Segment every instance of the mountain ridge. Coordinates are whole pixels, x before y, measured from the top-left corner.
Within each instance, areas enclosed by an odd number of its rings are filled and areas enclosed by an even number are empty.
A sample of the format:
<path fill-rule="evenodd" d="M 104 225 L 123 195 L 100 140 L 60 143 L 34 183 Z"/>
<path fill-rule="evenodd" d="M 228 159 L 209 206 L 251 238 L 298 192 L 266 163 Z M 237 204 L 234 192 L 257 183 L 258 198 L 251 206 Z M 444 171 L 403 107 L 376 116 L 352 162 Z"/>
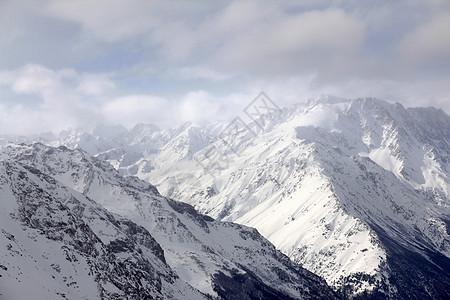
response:
<path fill-rule="evenodd" d="M 409 108 L 372 98 L 349 99 L 325 96 L 260 116 L 259 120 L 227 130 L 232 124 L 217 124 L 209 128 L 186 124 L 174 130 L 151 130 L 150 134 L 143 132 L 140 138 L 127 140 L 127 134 L 110 150 L 92 154 L 110 163 L 124 175 L 133 175 L 155 184 L 163 194 L 193 205 L 200 212 L 221 220 L 238 222 L 256 228 L 278 248 L 296 262 L 326 279 L 328 283 L 348 296 L 369 295 L 385 295 L 393 298 L 409 296 L 439 298 L 447 297 L 449 272 L 447 267 L 450 254 L 449 222 L 450 196 L 450 117 L 441 110 L 433 108 Z M 435 274 L 425 283 L 421 283 L 420 278 Z M 196 135 L 185 134 L 189 127 Z M 415 274 L 411 280 L 407 274 Z"/>

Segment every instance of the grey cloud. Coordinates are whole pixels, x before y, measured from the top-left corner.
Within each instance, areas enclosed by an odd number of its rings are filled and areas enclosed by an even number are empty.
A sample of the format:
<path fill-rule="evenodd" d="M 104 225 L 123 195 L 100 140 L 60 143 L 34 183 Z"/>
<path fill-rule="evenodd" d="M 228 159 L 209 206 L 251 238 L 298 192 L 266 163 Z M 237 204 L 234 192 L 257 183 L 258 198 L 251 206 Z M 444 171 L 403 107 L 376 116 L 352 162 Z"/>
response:
<path fill-rule="evenodd" d="M 410 32 L 401 40 L 397 46 L 398 53 L 407 62 L 415 65 L 425 63 L 431 60 L 438 59 L 442 59 L 450 61 L 450 11 L 442 12 L 433 17 L 430 21 L 420 25 L 411 32 Z"/>
<path fill-rule="evenodd" d="M 3 98 L 0 102 L 0 126 L 11 131 L 29 131 L 55 127 L 74 126 L 99 122 L 131 124 L 135 121 L 163 123 L 168 126 L 190 119 L 201 122 L 238 113 L 240 105 L 249 101 L 263 89 L 279 102 L 280 106 L 326 93 L 344 97 L 374 96 L 402 102 L 407 105 L 434 105 L 446 108 L 449 100 L 450 72 L 450 6 L 446 0 L 354 1 L 327 0 L 315 1 L 209 1 L 79 0 L 75 1 L 41 0 L 31 2 L 7 0 L 0 2 L 0 27 L 9 29 L 0 31 L 0 94 Z"/>
<path fill-rule="evenodd" d="M 408 1 L 367 3 L 358 1 L 304 1 L 300 2 L 282 1 L 275 3 L 268 1 L 244 1 L 197 3 L 134 0 L 107 0 L 92 1 L 83 0 L 79 1 L 48 1 L 44 11 L 55 17 L 78 23 L 88 37 L 111 43 L 129 43 L 145 47 L 149 60 L 163 62 L 161 68 L 193 67 L 204 64 L 217 73 L 242 73 L 252 77 L 265 76 L 290 76 L 317 72 L 317 78 L 324 82 L 360 77 L 377 79 L 387 76 L 406 76 L 403 65 L 391 62 L 409 57 L 411 61 L 441 53 L 448 49 L 441 44 L 447 44 L 445 12 L 425 27 L 403 36 L 415 22 L 423 22 L 428 16 L 435 17 L 437 10 L 445 8 L 445 1 Z M 402 39 L 396 51 L 389 51 Z"/>

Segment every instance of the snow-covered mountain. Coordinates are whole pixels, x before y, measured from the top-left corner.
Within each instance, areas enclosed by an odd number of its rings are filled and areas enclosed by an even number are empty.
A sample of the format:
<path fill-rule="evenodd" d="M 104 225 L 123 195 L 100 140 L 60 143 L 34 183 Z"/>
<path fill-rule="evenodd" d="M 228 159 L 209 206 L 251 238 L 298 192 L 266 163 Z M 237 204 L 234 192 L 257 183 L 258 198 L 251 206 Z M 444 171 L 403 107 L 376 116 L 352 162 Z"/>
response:
<path fill-rule="evenodd" d="M 285 299 L 316 298 L 335 299 L 335 295 L 322 279 L 293 263 L 254 229 L 228 222 L 220 222 L 199 214 L 189 205 L 171 200 L 160 195 L 155 187 L 134 177 L 123 177 L 107 163 L 92 157 L 85 152 L 64 147 L 55 148 L 41 144 L 25 145 L 10 144 L 0 148 L 0 241 L 0 299 L 209 299 L 217 297 L 224 299 L 278 298 Z"/>
<path fill-rule="evenodd" d="M 221 220 L 232 221 L 254 227 L 294 261 L 326 279 L 333 287 L 354 293 L 373 291 L 400 297 L 406 294 L 428 297 L 448 297 L 450 288 L 450 184 L 450 117 L 441 110 L 430 108 L 405 108 L 400 105 L 369 98 L 352 100 L 328 97 L 322 98 L 262 116 L 261 128 L 253 123 L 215 142 L 194 154 L 192 160 L 166 161 L 148 174 L 137 174 L 154 183 L 162 192 L 195 206 L 200 212 Z"/>
<path fill-rule="evenodd" d="M 376 99 L 368 98 L 352 100 L 326 96 L 264 115 L 251 124 L 214 124 L 204 127 L 185 124 L 175 129 L 161 130 L 153 125 L 140 124 L 129 132 L 121 132 L 120 138 L 106 139 L 97 132 L 78 134 L 74 140 L 69 136 L 60 136 L 52 140 L 40 139 L 47 144 L 64 145 L 74 148 L 85 146 L 91 154 L 109 162 L 123 175 L 134 175 L 154 184 L 163 195 L 191 204 L 200 212 L 219 220 L 235 222 L 255 228 L 295 262 L 326 279 L 328 283 L 348 296 L 359 295 L 386 298 L 420 297 L 441 299 L 450 297 L 450 117 L 441 110 L 433 108 L 408 108 Z"/>

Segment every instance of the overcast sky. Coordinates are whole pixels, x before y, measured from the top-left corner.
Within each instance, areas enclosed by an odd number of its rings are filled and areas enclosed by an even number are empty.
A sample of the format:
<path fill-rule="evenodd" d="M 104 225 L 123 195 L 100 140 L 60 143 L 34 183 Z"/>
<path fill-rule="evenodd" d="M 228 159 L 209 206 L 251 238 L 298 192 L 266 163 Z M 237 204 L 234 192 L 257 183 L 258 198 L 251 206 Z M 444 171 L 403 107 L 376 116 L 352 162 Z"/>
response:
<path fill-rule="evenodd" d="M 167 127 L 191 120 L 198 123 L 214 120 L 225 121 L 240 112 L 260 91 L 264 91 L 281 107 L 325 94 L 350 98 L 372 96 L 409 106 L 435 106 L 450 112 L 450 0 L 347 1 L 306 0 L 302 1 L 159 1 L 137 0 L 0 0 L 0 134 L 27 134 L 50 130 L 56 132 L 68 127 L 93 126 L 99 123 L 132 126 L 137 122 L 152 123 Z"/>

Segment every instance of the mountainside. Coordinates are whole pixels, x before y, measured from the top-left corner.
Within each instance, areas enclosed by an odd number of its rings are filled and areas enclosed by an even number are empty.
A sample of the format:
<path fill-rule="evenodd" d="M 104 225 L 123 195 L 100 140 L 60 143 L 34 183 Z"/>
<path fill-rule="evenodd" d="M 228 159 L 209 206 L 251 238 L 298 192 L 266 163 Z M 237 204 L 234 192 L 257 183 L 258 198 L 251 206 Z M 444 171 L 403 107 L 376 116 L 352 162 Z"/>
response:
<path fill-rule="evenodd" d="M 262 128 L 252 124 L 218 141 L 195 154 L 193 158 L 200 163 L 189 165 L 191 177 L 185 175 L 186 161 L 171 162 L 143 177 L 155 183 L 165 193 L 193 205 L 201 212 L 218 219 L 232 221 L 255 227 L 279 249 L 306 268 L 326 278 L 329 284 L 350 293 L 376 291 L 398 297 L 409 295 L 440 298 L 448 297 L 450 269 L 450 209 L 449 191 L 450 117 L 442 111 L 431 108 L 404 109 L 400 104 L 391 104 L 375 99 L 358 99 L 352 101 L 336 98 L 321 99 L 263 116 Z M 172 189 L 171 175 L 179 184 L 177 190 Z M 254 136 L 248 138 L 249 130 Z"/>
<path fill-rule="evenodd" d="M 337 298 L 323 280 L 293 263 L 253 229 L 231 223 L 220 222 L 199 214 L 191 206 L 162 197 L 154 186 L 132 177 L 122 177 L 109 164 L 92 157 L 83 151 L 34 144 L 30 145 L 8 145 L 0 148 L 1 241 L 4 246 L 0 252 L 0 293 L 2 298 L 65 299 L 198 299 L 216 297 L 225 299 L 276 298 L 286 299 L 309 298 Z"/>
<path fill-rule="evenodd" d="M 122 217 L 110 213 L 88 198 L 56 182 L 54 178 L 46 175 L 33 168 L 9 161 L 0 161 L 1 233 L 0 237 L 2 248 L 0 254 L 0 294 L 2 299 L 115 299 L 119 298 L 138 299 L 163 298 L 200 298 L 202 295 L 180 279 L 170 268 L 165 261 L 163 251 L 147 230 Z"/>
<path fill-rule="evenodd" d="M 409 108 L 372 98 L 350 100 L 333 97 L 323 97 L 263 115 L 257 120 L 246 125 L 238 123 L 214 124 L 204 127 L 185 124 L 175 129 L 161 130 L 155 126 L 140 124 L 129 132 L 121 132 L 112 139 L 104 138 L 98 131 L 54 138 L 43 137 L 37 138 L 48 144 L 63 145 L 73 148 L 86 147 L 91 154 L 110 163 L 123 175 L 135 175 L 155 185 L 163 195 L 191 204 L 201 213 L 223 221 L 232 221 L 255 228 L 293 261 L 325 279 L 328 283 L 348 297 L 432 298 L 441 299 L 450 298 L 450 117 L 441 110 L 433 108 Z"/>
<path fill-rule="evenodd" d="M 183 162 L 168 163 L 162 168 L 152 171 L 148 179 L 156 183 L 159 188 L 173 197 L 192 204 L 201 212 L 222 220 L 229 220 L 255 227 L 279 249 L 306 268 L 326 278 L 328 283 L 351 293 L 373 290 L 399 297 L 406 296 L 448 298 L 450 271 L 450 209 L 449 190 L 450 117 L 443 112 L 432 108 L 406 109 L 399 105 L 372 99 L 322 99 L 263 116 L 263 129 L 252 124 L 245 128 L 199 152 L 194 157 L 200 162 L 194 169 L 195 180 L 183 180 Z M 171 191 L 169 176 L 181 178 L 178 191 Z M 221 153 L 216 165 L 210 163 L 214 153 Z M 251 129 L 255 136 L 249 139 L 247 133 Z"/>

